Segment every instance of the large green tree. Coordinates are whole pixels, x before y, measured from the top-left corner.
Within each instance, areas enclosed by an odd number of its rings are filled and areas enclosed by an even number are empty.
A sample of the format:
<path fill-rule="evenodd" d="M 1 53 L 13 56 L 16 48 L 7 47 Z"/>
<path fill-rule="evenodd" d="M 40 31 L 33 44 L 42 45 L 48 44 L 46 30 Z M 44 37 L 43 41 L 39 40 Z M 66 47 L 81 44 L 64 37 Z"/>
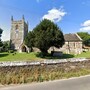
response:
<path fill-rule="evenodd" d="M 1 36 L 3 31 L 0 27 L 0 48 L 3 44 L 1 40 Z"/>
<path fill-rule="evenodd" d="M 27 37 L 29 38 L 24 41 L 27 42 L 28 47 L 30 45 L 31 46 L 32 45 L 40 49 L 42 51 L 40 52 L 47 53 L 47 50 L 52 46 L 54 46 L 58 48 L 63 46 L 65 40 L 64 39 L 63 33 L 62 32 L 60 28 L 53 22 L 49 20 L 45 19 L 43 20 L 34 28 L 32 32 L 30 31 L 27 36 L 29 36 Z M 30 44 L 31 41 L 32 44 Z M 34 37 L 31 37 L 32 36 Z"/>
<path fill-rule="evenodd" d="M 34 47 L 34 35 L 33 31 L 30 31 L 25 38 L 25 43 L 30 49 L 31 47 L 31 52 L 32 50 L 33 45 Z"/>
<path fill-rule="evenodd" d="M 77 33 L 83 40 L 83 44 L 87 46 L 90 46 L 90 34 L 87 32 L 79 32 Z"/>
<path fill-rule="evenodd" d="M 4 41 L 3 44 L 3 51 L 7 51 L 10 50 L 10 41 Z"/>

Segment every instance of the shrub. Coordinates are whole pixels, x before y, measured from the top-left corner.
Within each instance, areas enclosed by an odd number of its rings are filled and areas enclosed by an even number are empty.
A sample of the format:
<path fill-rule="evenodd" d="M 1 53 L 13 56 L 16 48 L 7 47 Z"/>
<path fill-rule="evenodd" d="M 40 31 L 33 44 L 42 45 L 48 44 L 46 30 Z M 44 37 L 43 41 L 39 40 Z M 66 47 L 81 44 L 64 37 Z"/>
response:
<path fill-rule="evenodd" d="M 10 50 L 7 52 L 11 53 L 14 53 L 14 50 Z"/>

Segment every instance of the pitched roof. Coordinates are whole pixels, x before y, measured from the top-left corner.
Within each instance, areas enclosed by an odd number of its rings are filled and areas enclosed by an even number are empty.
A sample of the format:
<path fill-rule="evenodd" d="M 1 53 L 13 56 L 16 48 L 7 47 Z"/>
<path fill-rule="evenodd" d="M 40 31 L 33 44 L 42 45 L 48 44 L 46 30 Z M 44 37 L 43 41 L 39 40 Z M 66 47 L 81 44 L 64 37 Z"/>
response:
<path fill-rule="evenodd" d="M 70 34 L 72 33 L 69 34 L 65 34 L 64 37 L 65 41 L 82 41 L 82 39 L 78 36 L 80 35 L 74 34 Z"/>

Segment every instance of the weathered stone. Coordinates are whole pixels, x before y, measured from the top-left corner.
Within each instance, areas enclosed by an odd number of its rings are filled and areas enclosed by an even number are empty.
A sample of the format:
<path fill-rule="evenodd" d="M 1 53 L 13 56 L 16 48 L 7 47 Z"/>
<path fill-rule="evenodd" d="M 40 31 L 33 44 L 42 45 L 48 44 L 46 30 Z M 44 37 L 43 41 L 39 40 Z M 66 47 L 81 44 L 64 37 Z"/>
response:
<path fill-rule="evenodd" d="M 74 63 L 74 66 L 76 66 L 78 65 L 76 64 L 81 62 L 81 66 L 86 63 L 87 63 L 87 61 L 90 61 L 88 59 L 82 58 L 74 58 L 70 59 L 63 59 L 51 60 L 37 61 L 32 61 L 34 62 L 28 61 L 12 61 L 14 62 L 10 61 L 4 62 L 0 62 L 0 67 L 5 66 L 24 66 L 31 65 L 29 66 L 34 65 L 49 65 L 62 64 L 63 64 L 63 62 L 66 67 L 65 62 L 68 66 L 69 63 L 69 65 Z M 84 64 L 83 62 L 84 60 Z M 80 66 L 80 65 L 79 64 L 79 66 Z M 86 61 L 86 62 L 85 62 L 85 61 Z"/>
<path fill-rule="evenodd" d="M 54 51 L 53 54 L 53 56 L 58 57 L 64 56 L 63 55 L 63 53 L 59 51 Z"/>
<path fill-rule="evenodd" d="M 11 45 L 11 49 L 16 50 L 20 52 L 24 52 L 28 51 L 26 46 L 24 45 L 24 41 L 26 34 L 27 36 L 28 30 L 28 25 L 25 21 L 23 17 L 22 20 L 16 21 L 13 20 L 13 17 L 11 20 L 11 26 L 10 39 Z"/>

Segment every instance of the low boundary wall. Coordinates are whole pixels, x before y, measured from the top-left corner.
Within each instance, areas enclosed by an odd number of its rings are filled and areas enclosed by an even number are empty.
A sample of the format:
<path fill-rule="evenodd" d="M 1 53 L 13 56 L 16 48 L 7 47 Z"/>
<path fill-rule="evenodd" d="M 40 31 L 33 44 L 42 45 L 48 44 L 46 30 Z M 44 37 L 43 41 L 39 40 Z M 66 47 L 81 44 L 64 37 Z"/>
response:
<path fill-rule="evenodd" d="M 82 58 L 71 58 L 69 59 L 58 59 L 52 60 L 54 59 L 40 61 L 10 61 L 0 62 L 0 67 L 13 66 L 24 66 L 37 65 L 42 65 L 47 64 L 45 65 L 52 64 L 57 64 L 71 62 L 77 62 L 88 61 L 90 59 Z"/>

